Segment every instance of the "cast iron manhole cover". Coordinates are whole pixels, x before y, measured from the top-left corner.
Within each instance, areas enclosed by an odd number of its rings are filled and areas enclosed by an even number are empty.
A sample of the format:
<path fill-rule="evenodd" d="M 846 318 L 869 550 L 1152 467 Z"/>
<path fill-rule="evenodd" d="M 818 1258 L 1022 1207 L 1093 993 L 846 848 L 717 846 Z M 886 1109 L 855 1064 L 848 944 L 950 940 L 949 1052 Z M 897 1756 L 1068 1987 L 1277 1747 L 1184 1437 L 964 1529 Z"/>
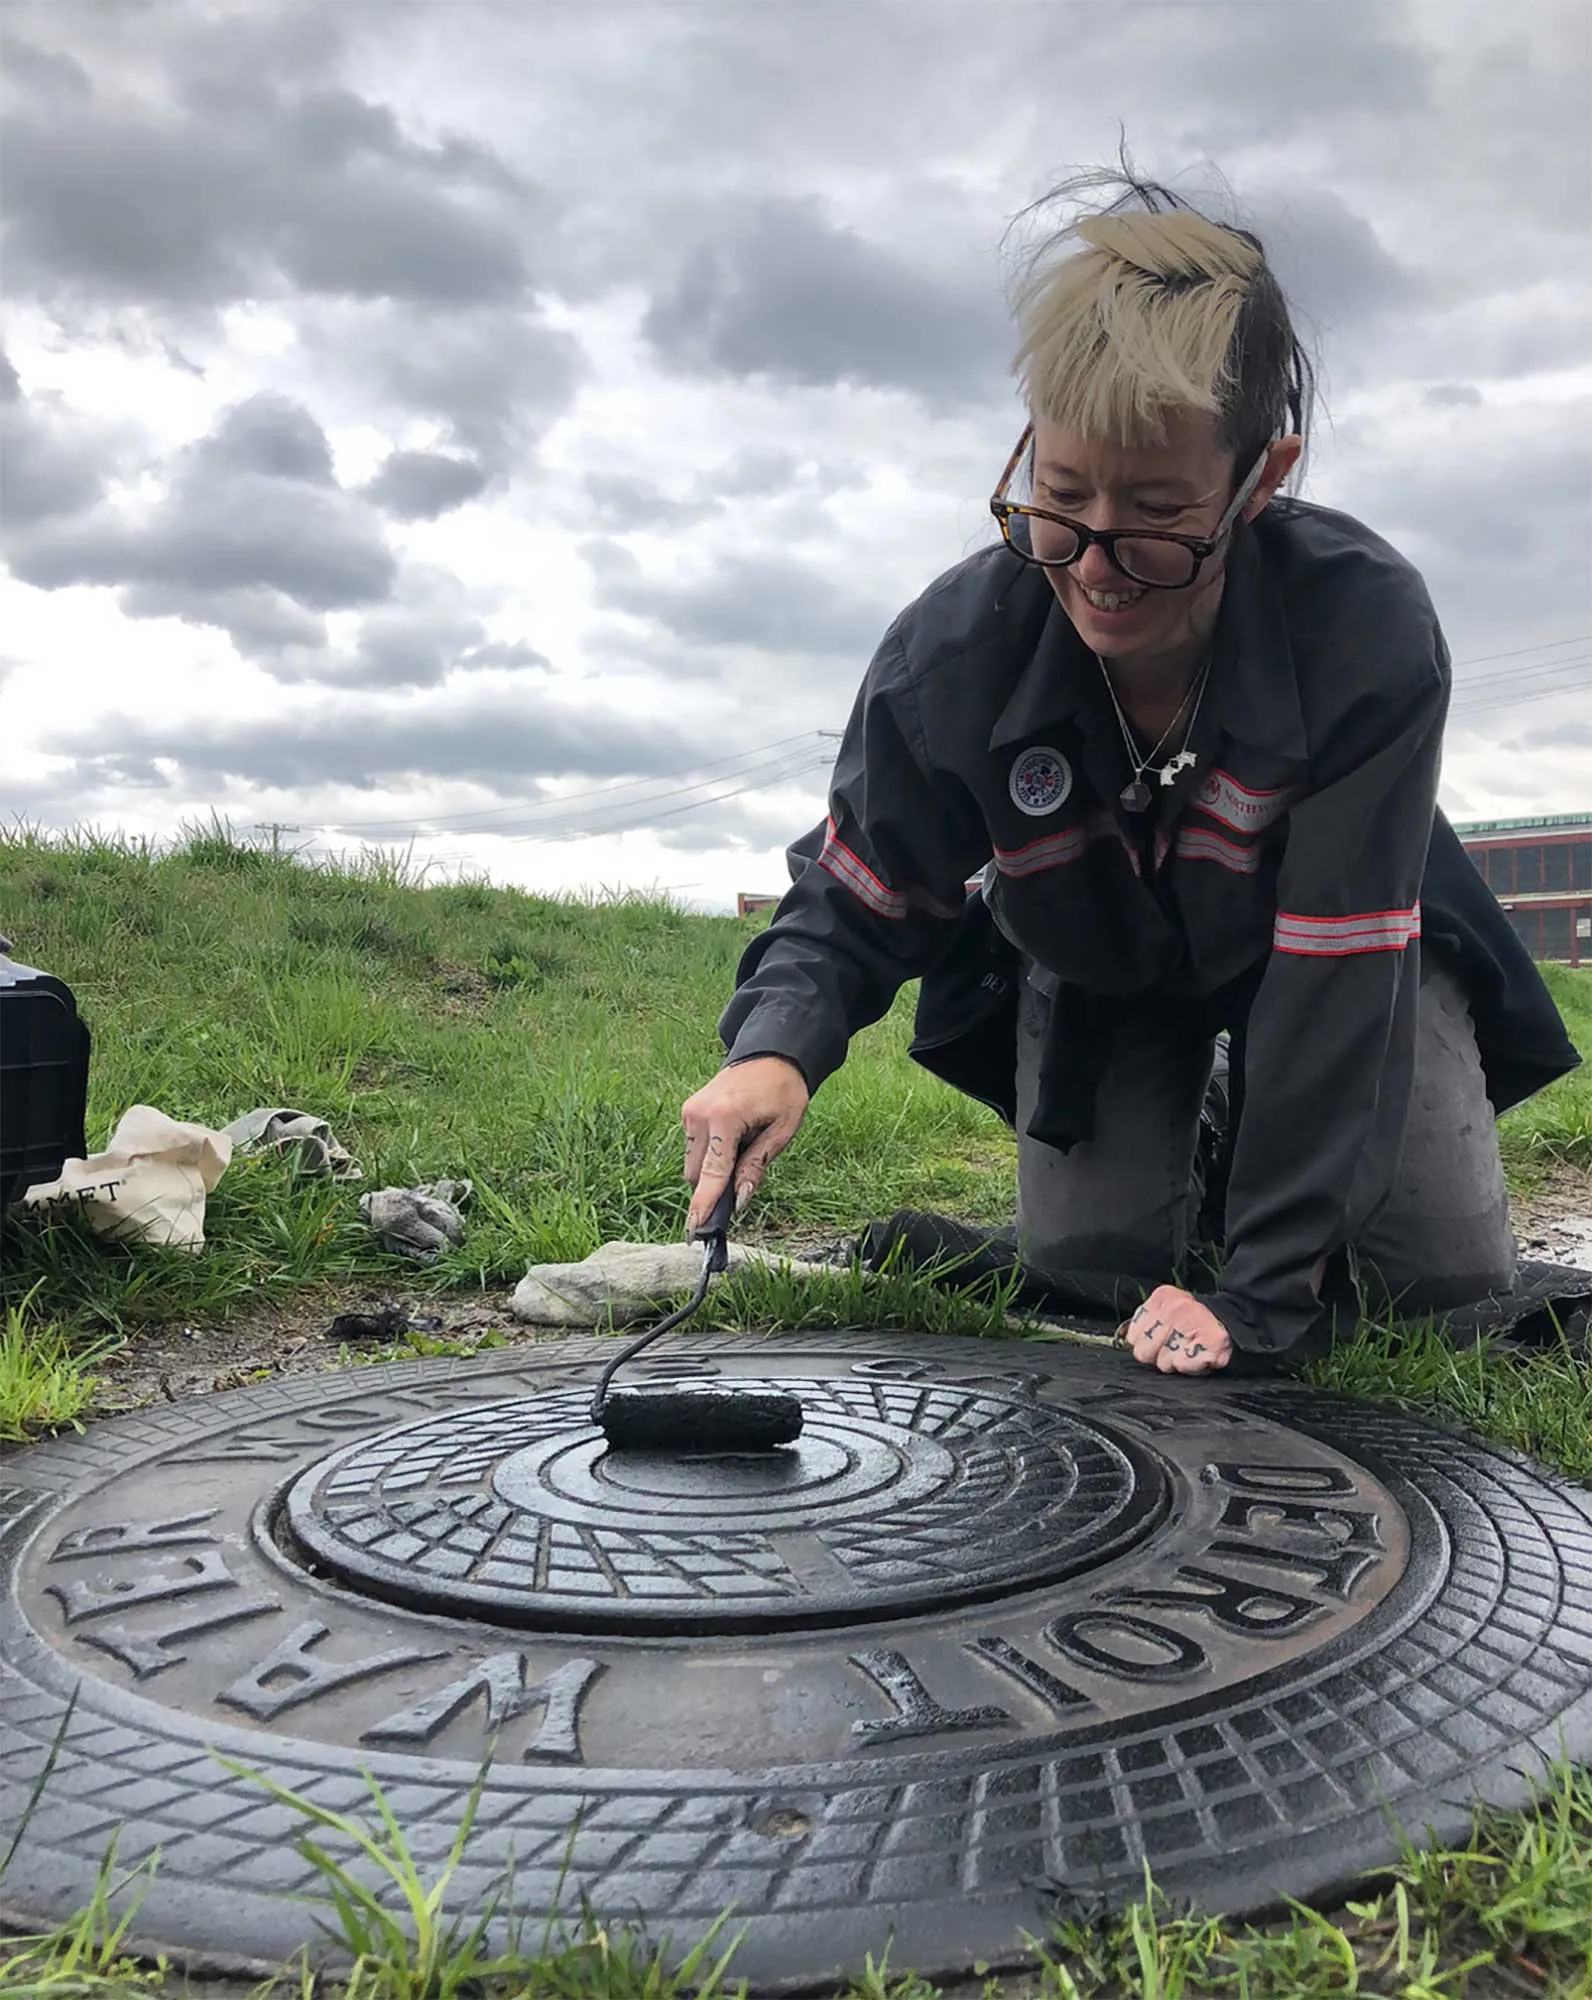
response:
<path fill-rule="evenodd" d="M 809 1414 L 801 1444 L 774 1457 L 690 1459 L 604 1453 L 585 1411 L 607 1344 L 586 1342 L 287 1381 L 120 1420 L 10 1458 L 0 1499 L 8 1595 L 0 1638 L 0 1751 L 7 1774 L 0 1851 L 55 1752 L 0 1892 L 8 1917 L 37 1926 L 82 1906 L 112 1836 L 123 1866 L 160 1852 L 135 1925 L 140 1941 L 197 1964 L 275 1963 L 316 1937 L 298 1818 L 224 1757 L 338 1812 L 367 1812 L 362 1770 L 377 1778 L 424 1863 L 444 1853 L 484 1759 L 487 1783 L 454 1898 L 467 1910 L 501 1897 L 537 1936 L 550 1906 L 635 1924 L 684 1952 L 726 1907 L 745 1937 L 735 1966 L 759 1984 L 824 1981 L 890 1945 L 894 1964 L 943 1973 L 1015 1959 L 1053 1912 L 1138 1895 L 1147 1861 L 1167 1893 L 1232 1913 L 1334 1886 L 1398 1852 L 1397 1827 L 1457 1836 L 1472 1798 L 1518 1804 L 1544 1755 L 1592 1756 L 1592 1494 L 1418 1419 L 1289 1386 L 1171 1381 L 1077 1346 L 805 1333 L 773 1339 L 704 1335 L 651 1371 L 776 1383 L 800 1393 Z"/>
<path fill-rule="evenodd" d="M 1010 1594 L 1096 1567 L 1146 1536 L 1166 1513 L 1171 1483 L 1157 1455 L 1064 1409 L 1030 1398 L 869 1378 L 791 1378 L 779 1379 L 803 1401 L 804 1435 L 780 1452 L 712 1458 L 610 1451 L 588 1417 L 589 1391 L 554 1391 L 466 1415 L 455 1412 L 367 1437 L 308 1470 L 287 1492 L 282 1545 L 306 1551 L 324 1574 L 414 1608 L 567 1631 L 724 1633 L 881 1620 Z"/>

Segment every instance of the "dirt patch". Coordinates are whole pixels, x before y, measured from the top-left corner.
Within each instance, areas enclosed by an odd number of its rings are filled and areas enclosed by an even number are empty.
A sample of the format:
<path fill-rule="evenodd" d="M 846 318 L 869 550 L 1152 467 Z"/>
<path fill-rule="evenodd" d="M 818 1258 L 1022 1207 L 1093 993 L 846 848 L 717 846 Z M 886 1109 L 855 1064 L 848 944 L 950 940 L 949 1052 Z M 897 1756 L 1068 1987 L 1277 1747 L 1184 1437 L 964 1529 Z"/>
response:
<path fill-rule="evenodd" d="M 1530 1191 L 1512 1202 L 1516 1234 L 1523 1256 L 1544 1261 L 1592 1268 L 1592 1172 L 1567 1166 L 1550 1169 Z"/>
<path fill-rule="evenodd" d="M 321 1372 L 345 1366 L 432 1353 L 469 1354 L 485 1346 L 529 1344 L 547 1332 L 519 1325 L 507 1314 L 508 1293 L 451 1299 L 358 1287 L 325 1286 L 309 1290 L 291 1300 L 242 1310 L 224 1326 L 174 1326 L 141 1331 L 94 1369 L 101 1383 L 90 1413 L 99 1416 L 244 1386 L 276 1375 Z M 343 1338 L 332 1326 L 340 1315 L 374 1316 L 395 1305 L 407 1314 L 412 1331 L 405 1340 Z"/>
<path fill-rule="evenodd" d="M 479 967 L 446 960 L 432 960 L 431 972 L 438 989 L 436 1004 L 441 1012 L 451 1017 L 474 1015 L 484 1012 L 491 997 L 491 987 Z"/>

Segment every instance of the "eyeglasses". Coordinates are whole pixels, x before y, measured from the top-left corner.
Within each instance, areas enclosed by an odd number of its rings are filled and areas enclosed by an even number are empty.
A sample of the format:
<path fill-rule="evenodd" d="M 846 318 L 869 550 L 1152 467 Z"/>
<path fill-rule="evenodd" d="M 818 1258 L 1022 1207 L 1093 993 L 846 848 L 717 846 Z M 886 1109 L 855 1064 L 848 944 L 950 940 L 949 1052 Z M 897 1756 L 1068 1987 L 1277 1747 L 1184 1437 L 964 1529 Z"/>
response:
<path fill-rule="evenodd" d="M 1182 589 L 1193 583 L 1203 563 L 1213 555 L 1258 484 L 1269 457 L 1269 445 L 1254 465 L 1210 535 L 1198 537 L 1154 530 L 1093 530 L 1084 524 L 1038 508 L 1009 501 L 1003 496 L 1033 438 L 1032 424 L 1026 428 L 1010 458 L 989 505 L 1008 546 L 1023 560 L 1048 569 L 1066 568 L 1077 562 L 1091 545 L 1099 545 L 1112 567 L 1129 579 L 1153 589 Z"/>

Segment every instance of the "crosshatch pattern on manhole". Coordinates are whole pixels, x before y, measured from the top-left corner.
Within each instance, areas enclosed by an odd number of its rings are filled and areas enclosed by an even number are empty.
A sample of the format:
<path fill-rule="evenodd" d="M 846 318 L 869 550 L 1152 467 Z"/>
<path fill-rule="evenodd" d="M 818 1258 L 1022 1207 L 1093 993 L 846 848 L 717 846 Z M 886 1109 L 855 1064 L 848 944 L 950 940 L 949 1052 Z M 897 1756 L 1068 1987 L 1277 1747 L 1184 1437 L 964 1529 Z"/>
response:
<path fill-rule="evenodd" d="M 111 1834 L 124 1864 L 161 1849 L 138 1925 L 145 1940 L 201 1962 L 277 1959 L 314 1936 L 297 1894 L 317 1885 L 292 1843 L 301 1823 L 211 1753 L 257 1768 L 336 1812 L 365 1811 L 361 1766 L 375 1774 L 424 1860 L 444 1853 L 488 1743 L 494 1753 L 457 1891 L 460 1907 L 481 1907 L 511 1873 L 514 1905 L 539 1914 L 558 1897 L 688 1944 L 729 1904 L 746 1930 L 738 1967 L 759 1982 L 818 1980 L 858 1966 L 892 1935 L 897 1962 L 945 1972 L 1011 1959 L 1056 1909 L 1135 1897 L 1146 1861 L 1169 1894 L 1233 1912 L 1320 1890 L 1398 1853 L 1393 1823 L 1457 1837 L 1472 1796 L 1517 1804 L 1542 1757 L 1592 1757 L 1592 1497 L 1509 1456 L 1403 1415 L 1292 1387 L 1147 1382 L 1123 1359 L 1052 1346 L 852 1335 L 788 1335 L 777 1343 L 709 1334 L 691 1343 L 698 1370 L 728 1379 L 797 1375 L 894 1408 L 897 1387 L 1058 1413 L 1149 1462 L 1169 1498 L 1150 1529 L 1043 1587 L 882 1620 L 756 1633 L 560 1633 L 417 1612 L 299 1569 L 258 1526 L 281 1496 L 382 1435 L 483 1409 L 507 1426 L 472 1472 L 478 1494 L 527 1448 L 513 1415 L 538 1396 L 581 1398 L 607 1351 L 600 1342 L 279 1384 L 116 1422 L 13 1457 L 0 1503 L 10 1598 L 0 1639 L 0 1739 L 13 1815 L 56 1749 L 35 1813 L 0 1896 L 24 1921 L 53 1921 L 83 1903 Z"/>
<path fill-rule="evenodd" d="M 802 1398 L 805 1431 L 787 1451 L 708 1460 L 608 1450 L 578 1390 L 404 1426 L 353 1445 L 303 1476 L 286 1496 L 289 1537 L 331 1575 L 417 1605 L 573 1629 L 695 1623 L 712 1630 L 891 1616 L 928 1602 L 939 1608 L 1040 1584 L 1101 1562 L 1153 1528 L 1168 1504 L 1167 1479 L 1154 1455 L 1062 1409 L 970 1389 L 883 1381 L 780 1378 L 774 1385 Z"/>

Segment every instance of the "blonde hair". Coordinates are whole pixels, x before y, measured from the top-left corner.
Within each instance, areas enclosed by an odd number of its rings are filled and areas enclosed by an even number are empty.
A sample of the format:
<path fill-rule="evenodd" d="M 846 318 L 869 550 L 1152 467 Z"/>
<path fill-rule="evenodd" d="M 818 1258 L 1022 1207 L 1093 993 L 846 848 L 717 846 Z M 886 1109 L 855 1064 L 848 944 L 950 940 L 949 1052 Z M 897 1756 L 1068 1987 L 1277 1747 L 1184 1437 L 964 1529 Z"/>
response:
<path fill-rule="evenodd" d="M 1254 235 L 1207 219 L 1155 184 L 1126 176 L 1090 176 L 1072 187 L 1109 180 L 1128 191 L 1111 210 L 1077 219 L 1041 248 L 1015 300 L 1019 345 L 1012 365 L 1033 415 L 1136 448 L 1164 441 L 1167 411 L 1186 408 L 1215 416 L 1234 451 L 1249 458 L 1289 424 L 1304 432 L 1311 393 L 1311 369 L 1291 326 L 1286 302 Z"/>

